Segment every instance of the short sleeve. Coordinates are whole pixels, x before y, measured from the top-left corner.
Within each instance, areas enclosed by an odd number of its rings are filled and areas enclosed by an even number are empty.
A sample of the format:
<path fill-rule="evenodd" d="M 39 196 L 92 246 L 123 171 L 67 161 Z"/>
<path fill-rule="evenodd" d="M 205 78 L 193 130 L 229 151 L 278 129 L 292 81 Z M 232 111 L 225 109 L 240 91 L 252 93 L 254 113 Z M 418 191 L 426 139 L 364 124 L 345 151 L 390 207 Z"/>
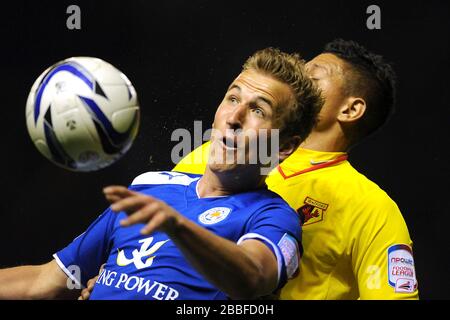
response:
<path fill-rule="evenodd" d="M 60 267 L 66 274 L 70 278 L 78 285 L 86 286 L 88 280 L 98 274 L 101 265 L 106 262 L 109 255 L 111 238 L 115 220 L 117 215 L 108 208 L 105 212 L 100 215 L 88 228 L 85 232 L 76 238 L 68 246 L 54 254 L 53 256 Z M 75 266 L 79 273 L 71 271 Z M 80 276 L 74 276 L 78 274 Z"/>
<path fill-rule="evenodd" d="M 260 212 L 254 215 L 244 235 L 238 240 L 238 244 L 245 240 L 254 239 L 262 241 L 274 254 L 277 260 L 278 266 L 278 288 L 283 287 L 287 280 L 291 278 L 297 273 L 302 249 L 301 244 L 301 226 L 300 219 L 297 213 L 288 206 L 278 205 L 271 205 Z"/>
<path fill-rule="evenodd" d="M 368 200 L 363 221 L 357 221 L 354 225 L 363 224 L 365 227 L 355 228 L 361 231 L 356 238 L 352 251 L 352 260 L 355 277 L 358 281 L 358 286 L 361 299 L 418 299 L 418 289 L 412 248 L 412 244 L 406 224 L 398 207 L 388 196 L 379 198 L 374 202 Z"/>

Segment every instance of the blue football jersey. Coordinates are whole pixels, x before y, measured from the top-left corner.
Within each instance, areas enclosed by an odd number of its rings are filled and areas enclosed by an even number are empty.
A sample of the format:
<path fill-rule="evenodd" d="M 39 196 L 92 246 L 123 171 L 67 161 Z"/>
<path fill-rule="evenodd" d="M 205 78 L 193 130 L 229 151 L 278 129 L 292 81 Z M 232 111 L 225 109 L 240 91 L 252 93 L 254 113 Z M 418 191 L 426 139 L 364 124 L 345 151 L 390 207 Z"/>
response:
<path fill-rule="evenodd" d="M 105 264 L 91 294 L 91 299 L 145 299 L 168 300 L 181 299 L 185 300 L 198 299 L 206 300 L 219 299 L 227 299 L 226 295 L 204 279 L 188 262 L 166 233 L 158 232 L 146 236 L 139 234 L 144 224 L 138 224 L 128 227 L 121 227 L 119 221 L 127 216 L 124 212 L 116 213 L 108 209 L 89 226 L 87 230 L 66 247 L 54 255 L 55 260 L 68 277 L 84 286 L 89 279 L 97 275 L 102 264 Z M 134 180 L 129 189 L 155 197 L 165 202 L 190 220 L 216 234 L 239 244 L 247 239 L 256 239 L 262 241 L 274 254 L 278 263 L 278 286 L 281 287 L 298 269 L 301 246 L 300 245 L 301 230 L 299 216 L 284 200 L 266 188 L 227 196 L 200 198 L 197 192 L 197 184 L 201 176 L 172 172 L 148 172 L 139 176 Z M 79 277 L 74 277 L 73 270 L 79 270 Z"/>

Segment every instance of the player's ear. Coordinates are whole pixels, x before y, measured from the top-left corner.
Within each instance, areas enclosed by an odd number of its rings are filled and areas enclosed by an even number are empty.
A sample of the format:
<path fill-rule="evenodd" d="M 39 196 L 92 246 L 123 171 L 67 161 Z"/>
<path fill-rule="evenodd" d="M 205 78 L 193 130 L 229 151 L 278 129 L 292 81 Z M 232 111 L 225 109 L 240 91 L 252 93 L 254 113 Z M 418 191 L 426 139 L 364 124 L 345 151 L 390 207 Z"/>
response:
<path fill-rule="evenodd" d="M 294 136 L 289 138 L 281 144 L 279 154 L 279 161 L 281 162 L 283 161 L 297 149 L 301 142 L 301 138 L 298 136 Z"/>
<path fill-rule="evenodd" d="M 337 118 L 339 122 L 348 123 L 353 122 L 361 118 L 364 114 L 366 110 L 366 103 L 364 99 L 360 97 L 349 97 L 346 102 L 341 108 Z"/>

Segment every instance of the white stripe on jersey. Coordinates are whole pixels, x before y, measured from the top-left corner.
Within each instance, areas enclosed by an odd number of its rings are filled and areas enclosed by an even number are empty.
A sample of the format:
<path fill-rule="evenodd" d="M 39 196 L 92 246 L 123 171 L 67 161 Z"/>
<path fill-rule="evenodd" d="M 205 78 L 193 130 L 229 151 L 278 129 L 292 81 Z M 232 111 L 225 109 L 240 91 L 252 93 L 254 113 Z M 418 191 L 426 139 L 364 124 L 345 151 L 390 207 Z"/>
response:
<path fill-rule="evenodd" d="M 165 171 L 158 172 L 147 172 L 140 175 L 136 177 L 133 181 L 131 185 L 155 185 L 162 184 L 160 185 L 169 184 L 184 185 L 186 186 L 199 179 L 201 177 L 192 178 L 185 174 L 177 172 Z"/>

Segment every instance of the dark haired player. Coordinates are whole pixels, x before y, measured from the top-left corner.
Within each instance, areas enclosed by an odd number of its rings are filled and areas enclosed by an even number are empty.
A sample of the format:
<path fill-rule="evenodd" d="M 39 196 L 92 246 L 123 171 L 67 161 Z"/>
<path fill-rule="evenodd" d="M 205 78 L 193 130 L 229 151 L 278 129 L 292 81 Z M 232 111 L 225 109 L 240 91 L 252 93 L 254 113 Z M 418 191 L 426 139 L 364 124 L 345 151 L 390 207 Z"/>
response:
<path fill-rule="evenodd" d="M 395 202 L 374 183 L 355 170 L 347 160 L 347 152 L 355 145 L 384 125 L 393 111 L 395 101 L 395 77 L 391 66 L 380 56 L 370 52 L 356 42 L 339 39 L 327 44 L 324 52 L 307 63 L 309 75 L 321 89 L 325 103 L 319 115 L 319 120 L 312 132 L 299 148 L 269 175 L 266 182 L 270 189 L 279 194 L 295 209 L 304 216 L 302 241 L 304 249 L 298 276 L 288 282 L 281 293 L 281 299 L 418 299 L 418 292 L 411 241 L 406 224 Z M 206 143 L 180 162 L 173 170 L 184 172 L 203 172 L 205 165 L 192 161 L 202 157 L 194 156 L 208 148 Z"/>

